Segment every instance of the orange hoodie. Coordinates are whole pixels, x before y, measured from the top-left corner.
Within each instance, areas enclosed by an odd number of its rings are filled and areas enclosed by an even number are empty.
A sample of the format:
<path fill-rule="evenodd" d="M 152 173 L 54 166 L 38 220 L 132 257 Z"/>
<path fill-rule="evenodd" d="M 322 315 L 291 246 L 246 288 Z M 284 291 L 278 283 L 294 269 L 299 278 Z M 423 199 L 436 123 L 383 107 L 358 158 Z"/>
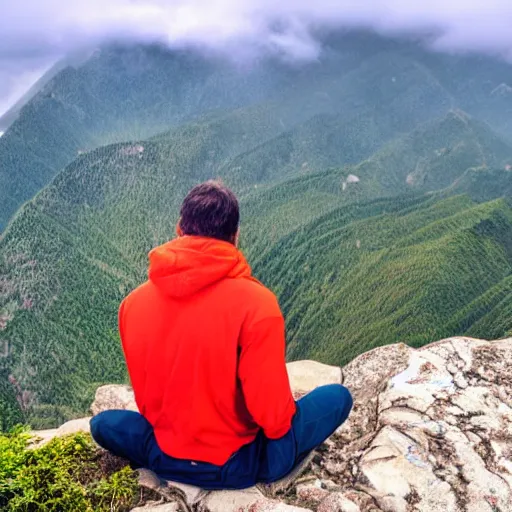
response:
<path fill-rule="evenodd" d="M 284 320 L 275 296 L 254 278 L 244 256 L 230 243 L 208 238 L 185 236 L 164 244 L 150 252 L 149 280 L 135 290 L 122 302 L 119 314 L 120 333 L 125 357 L 139 410 L 153 426 L 158 444 L 165 453 L 176 458 L 208 462 L 221 466 L 241 446 L 252 441 L 261 427 L 268 438 L 278 439 L 288 432 L 295 409 L 285 365 L 285 345 Z"/>

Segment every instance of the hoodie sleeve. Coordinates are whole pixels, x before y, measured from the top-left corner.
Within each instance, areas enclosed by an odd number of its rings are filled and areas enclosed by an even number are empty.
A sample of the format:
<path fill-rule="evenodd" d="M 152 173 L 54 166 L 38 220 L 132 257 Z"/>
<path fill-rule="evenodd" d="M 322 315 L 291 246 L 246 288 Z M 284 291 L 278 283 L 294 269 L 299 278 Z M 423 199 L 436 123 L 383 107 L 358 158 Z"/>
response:
<path fill-rule="evenodd" d="M 285 362 L 285 330 L 284 321 L 276 301 L 277 315 L 260 319 L 255 322 L 246 322 L 242 329 L 240 343 L 239 375 L 247 407 L 254 421 L 263 429 L 266 436 L 271 439 L 277 439 L 285 435 L 291 427 L 291 422 L 296 410 L 295 402 L 292 395 Z"/>
<path fill-rule="evenodd" d="M 118 313 L 118 323 L 120 336 L 123 352 L 124 353 L 131 384 L 133 389 L 136 403 L 141 414 L 144 414 L 145 410 L 144 404 L 142 398 L 142 390 L 144 389 L 145 373 L 142 363 L 144 359 L 141 353 L 137 353 L 141 345 L 130 346 L 126 330 L 126 306 L 129 299 L 125 299 L 121 304 Z"/>

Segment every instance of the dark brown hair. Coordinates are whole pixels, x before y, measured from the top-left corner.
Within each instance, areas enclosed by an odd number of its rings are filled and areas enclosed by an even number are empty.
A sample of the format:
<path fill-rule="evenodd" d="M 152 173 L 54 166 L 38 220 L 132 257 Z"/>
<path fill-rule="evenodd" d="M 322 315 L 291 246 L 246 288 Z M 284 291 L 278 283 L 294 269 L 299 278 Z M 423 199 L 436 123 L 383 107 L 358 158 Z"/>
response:
<path fill-rule="evenodd" d="M 237 198 L 233 192 L 219 181 L 210 180 L 194 187 L 187 195 L 183 202 L 180 213 L 180 227 L 184 235 L 191 235 L 207 237 L 233 242 L 239 226 L 239 207 Z"/>

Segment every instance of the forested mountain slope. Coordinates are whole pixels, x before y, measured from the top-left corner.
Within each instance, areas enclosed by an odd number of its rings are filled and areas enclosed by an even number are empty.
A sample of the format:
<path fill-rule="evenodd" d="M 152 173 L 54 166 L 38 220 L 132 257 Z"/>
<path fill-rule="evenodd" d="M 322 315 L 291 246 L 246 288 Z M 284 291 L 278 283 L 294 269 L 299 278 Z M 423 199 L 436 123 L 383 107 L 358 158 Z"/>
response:
<path fill-rule="evenodd" d="M 504 334 L 510 324 L 510 260 L 511 209 L 503 199 L 477 204 L 485 188 L 485 179 L 473 194 L 468 176 L 492 162 L 494 174 L 506 182 L 511 174 L 505 167 L 512 149 L 488 128 L 458 110 L 418 126 L 408 134 L 387 142 L 383 134 L 378 152 L 360 151 L 365 161 L 317 172 L 299 164 L 304 157 L 313 162 L 311 138 L 322 139 L 331 132 L 332 125 L 308 120 L 282 136 L 279 121 L 265 108 L 250 107 L 187 125 L 147 141 L 109 145 L 82 155 L 18 213 L 0 240 L 2 335 L 4 357 L 0 358 L 0 380 L 6 389 L 2 394 L 5 424 L 21 418 L 39 426 L 52 425 L 84 410 L 96 386 L 107 381 L 125 381 L 126 375 L 116 331 L 116 310 L 123 296 L 145 278 L 147 251 L 172 236 L 180 200 L 194 183 L 220 175 L 242 194 L 243 244 L 257 276 L 277 292 L 288 320 L 290 358 L 311 357 L 338 364 L 373 346 L 403 339 L 419 345 L 441 336 L 471 332 L 479 335 L 494 317 L 488 305 L 496 305 L 500 321 L 493 324 L 493 336 Z M 301 158 L 279 158 L 267 148 L 279 147 L 284 136 L 293 141 Z M 323 164 L 343 163 L 344 145 L 334 145 Z M 261 147 L 269 159 L 269 173 L 259 173 L 261 160 L 252 156 Z M 421 182 L 407 179 L 417 160 L 423 162 Z M 442 168 L 450 168 L 452 183 L 440 182 L 436 177 Z M 485 199 L 501 198 L 503 192 L 490 187 Z M 274 139 L 257 143 L 274 132 Z M 436 194 L 425 194 L 446 185 Z"/>
<path fill-rule="evenodd" d="M 299 66 L 289 65 L 269 58 L 245 64 L 210 55 L 203 56 L 187 51 L 179 52 L 156 46 L 109 47 L 98 50 L 90 57 L 70 64 L 48 80 L 44 78 L 42 88 L 11 116 L 6 133 L 0 139 L 0 230 L 4 229 L 17 208 L 45 185 L 80 152 L 113 142 L 145 138 L 206 113 L 274 100 L 276 106 L 294 96 L 297 121 L 303 121 L 317 114 L 344 113 L 343 132 L 349 119 L 354 119 L 358 128 L 367 132 L 366 136 L 358 138 L 354 148 L 348 146 L 346 154 L 356 161 L 363 146 L 366 150 L 377 148 L 374 140 L 386 127 L 379 123 L 380 111 L 390 109 L 396 112 L 388 121 L 394 129 L 405 129 L 404 123 L 415 111 L 419 119 L 438 116 L 440 104 L 445 108 L 460 108 L 492 124 L 493 128 L 512 139 L 512 71 L 507 64 L 488 57 L 458 56 L 427 52 L 417 41 L 385 39 L 366 32 L 349 32 L 342 35 L 325 37 L 320 60 Z M 335 136 L 315 146 L 316 163 L 321 166 L 324 152 L 328 153 L 336 141 Z M 293 126 L 284 124 L 283 132 Z"/>
<path fill-rule="evenodd" d="M 115 141 L 132 140 L 156 134 L 192 117 L 212 110 L 249 104 L 272 95 L 272 91 L 280 89 L 282 76 L 281 72 L 269 73 L 265 66 L 239 72 L 229 63 L 208 60 L 192 53 L 178 53 L 157 47 L 137 47 L 127 48 L 108 48 L 100 50 L 80 66 L 67 66 L 53 77 L 20 111 L 15 120 L 0 139 L 0 231 L 22 202 L 30 198 L 81 152 Z"/>
<path fill-rule="evenodd" d="M 293 359 L 307 357 L 339 364 L 345 363 L 361 352 L 375 346 L 396 341 L 404 341 L 415 346 L 456 333 L 482 336 L 485 329 L 498 337 L 506 335 L 512 328 L 510 285 L 512 266 L 512 254 L 509 240 L 512 235 L 512 209 L 503 199 L 477 205 L 464 195 L 440 200 L 435 197 L 422 196 L 412 198 L 383 199 L 337 209 L 282 239 L 255 265 L 255 272 L 265 278 L 265 282 L 278 293 L 288 322 L 288 354 Z M 494 305 L 500 308 L 499 315 Z"/>

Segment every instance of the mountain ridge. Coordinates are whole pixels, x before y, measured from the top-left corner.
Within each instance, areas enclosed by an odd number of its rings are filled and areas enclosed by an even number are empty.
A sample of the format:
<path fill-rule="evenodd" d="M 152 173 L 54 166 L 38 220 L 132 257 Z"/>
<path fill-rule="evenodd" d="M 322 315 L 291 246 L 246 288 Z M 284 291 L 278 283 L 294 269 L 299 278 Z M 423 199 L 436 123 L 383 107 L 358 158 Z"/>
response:
<path fill-rule="evenodd" d="M 507 65 L 494 59 L 433 54 L 414 41 L 385 39 L 367 32 L 349 32 L 341 36 L 327 37 L 320 61 L 300 67 L 287 67 L 277 61 L 262 59 L 253 70 L 239 68 L 219 58 L 203 57 L 193 52 L 173 52 L 159 46 L 106 47 L 95 52 L 87 59 L 83 58 L 53 76 L 21 109 L 19 115 L 6 131 L 0 142 L 0 228 L 4 229 L 8 220 L 19 206 L 30 198 L 73 159 L 77 152 L 111 142 L 145 138 L 184 120 L 220 108 L 242 106 L 267 99 L 274 94 L 282 98 L 298 89 L 317 88 L 319 96 L 329 97 L 328 83 L 352 72 L 353 79 L 348 76 L 347 98 L 356 93 L 354 99 L 344 104 L 361 105 L 356 95 L 365 91 L 373 93 L 372 84 L 383 83 L 380 73 L 388 67 L 396 66 L 397 73 L 388 83 L 401 86 L 400 66 L 410 64 L 432 87 L 436 87 L 453 107 L 460 107 L 494 123 L 512 141 L 512 129 L 507 98 L 493 93 L 501 84 L 512 83 L 512 73 Z M 474 65 L 485 66 L 487 80 L 473 77 Z M 403 109 L 422 108 L 426 98 L 413 105 L 403 96 Z M 369 75 L 367 79 L 358 81 L 358 71 L 364 73 L 367 66 Z M 386 101 L 385 93 L 380 100 Z"/>

